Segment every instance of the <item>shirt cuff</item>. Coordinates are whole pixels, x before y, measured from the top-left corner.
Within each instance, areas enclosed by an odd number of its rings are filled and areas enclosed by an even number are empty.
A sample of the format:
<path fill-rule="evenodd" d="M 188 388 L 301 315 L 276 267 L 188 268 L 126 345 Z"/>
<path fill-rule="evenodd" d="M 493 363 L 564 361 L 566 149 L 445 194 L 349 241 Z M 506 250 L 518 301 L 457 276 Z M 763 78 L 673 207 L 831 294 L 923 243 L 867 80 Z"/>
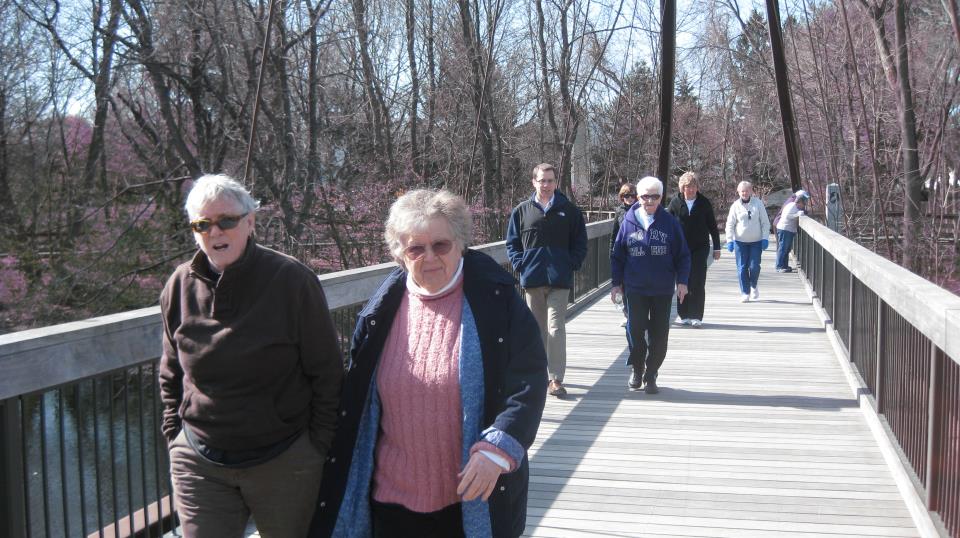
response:
<path fill-rule="evenodd" d="M 493 452 L 485 450 L 479 450 L 480 453 L 498 465 L 502 468 L 507 472 L 512 471 L 512 466 L 509 461 L 505 458 Z"/>
<path fill-rule="evenodd" d="M 522 445 L 513 437 L 505 432 L 493 427 L 485 429 L 481 434 L 481 440 L 489 443 L 503 452 L 518 465 L 525 459 L 526 451 Z"/>

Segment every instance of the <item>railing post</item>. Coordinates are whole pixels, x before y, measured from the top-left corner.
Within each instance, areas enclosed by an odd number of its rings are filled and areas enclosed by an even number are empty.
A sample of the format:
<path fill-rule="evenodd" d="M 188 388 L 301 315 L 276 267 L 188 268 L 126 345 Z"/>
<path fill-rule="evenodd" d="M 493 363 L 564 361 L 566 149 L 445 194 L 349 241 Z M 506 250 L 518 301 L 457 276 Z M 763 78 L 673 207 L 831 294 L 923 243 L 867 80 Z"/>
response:
<path fill-rule="evenodd" d="M 877 305 L 877 323 L 876 327 L 877 331 L 876 338 L 876 369 L 875 367 L 876 374 L 875 385 L 876 389 L 875 396 L 877 411 L 878 414 L 883 414 L 884 410 L 884 396 L 882 381 L 885 374 L 884 367 L 885 363 L 884 359 L 885 353 L 885 342 L 886 338 L 884 333 L 885 317 L 884 301 L 878 296 Z"/>
<path fill-rule="evenodd" d="M 938 484 L 940 456 L 940 441 L 941 433 L 940 429 L 941 399 L 941 379 L 942 361 L 945 355 L 936 345 L 931 345 L 929 398 L 928 403 L 928 431 L 926 461 L 926 503 L 928 510 L 937 511 L 939 507 Z"/>
<path fill-rule="evenodd" d="M 18 399 L 12 399 L 0 401 L 0 484 L 3 496 L 0 500 L 0 534 L 13 538 L 22 538 L 26 536 L 26 530 L 24 518 L 24 502 L 22 442 L 22 437 Z"/>

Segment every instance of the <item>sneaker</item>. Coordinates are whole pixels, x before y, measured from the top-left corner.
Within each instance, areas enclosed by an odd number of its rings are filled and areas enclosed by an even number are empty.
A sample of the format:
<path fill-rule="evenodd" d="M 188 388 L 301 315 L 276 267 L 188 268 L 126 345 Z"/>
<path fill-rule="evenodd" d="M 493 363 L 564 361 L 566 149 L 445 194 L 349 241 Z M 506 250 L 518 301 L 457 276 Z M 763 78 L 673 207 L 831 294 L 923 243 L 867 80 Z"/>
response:
<path fill-rule="evenodd" d="M 678 316 L 675 320 L 675 323 L 679 325 L 690 325 L 692 320 L 688 319 L 684 319 Z"/>
<path fill-rule="evenodd" d="M 642 385 L 642 371 L 639 371 L 635 368 L 631 368 L 631 374 L 628 382 L 628 386 L 630 390 L 639 390 Z"/>
<path fill-rule="evenodd" d="M 698 319 L 692 319 L 691 318 L 690 323 L 693 327 L 700 328 L 702 327 L 702 320 Z"/>
<path fill-rule="evenodd" d="M 754 287 L 755 288 L 751 288 L 750 299 L 753 300 L 758 300 L 760 295 L 758 289 Z"/>
<path fill-rule="evenodd" d="M 777 268 L 776 271 L 778 273 L 791 273 L 794 271 L 792 267 L 787 267 L 785 268 Z"/>
<path fill-rule="evenodd" d="M 647 394 L 656 394 L 660 391 L 655 381 L 650 381 L 646 383 L 643 390 Z"/>
<path fill-rule="evenodd" d="M 622 327 L 626 327 L 627 325 L 627 320 L 623 320 L 620 325 Z"/>
<path fill-rule="evenodd" d="M 746 303 L 750 301 L 750 295 L 746 294 L 742 294 L 740 300 L 741 303 Z"/>
<path fill-rule="evenodd" d="M 548 391 L 549 395 L 558 397 L 559 398 L 565 396 L 567 393 L 566 389 L 563 386 L 562 382 L 555 380 L 550 380 L 548 387 Z"/>

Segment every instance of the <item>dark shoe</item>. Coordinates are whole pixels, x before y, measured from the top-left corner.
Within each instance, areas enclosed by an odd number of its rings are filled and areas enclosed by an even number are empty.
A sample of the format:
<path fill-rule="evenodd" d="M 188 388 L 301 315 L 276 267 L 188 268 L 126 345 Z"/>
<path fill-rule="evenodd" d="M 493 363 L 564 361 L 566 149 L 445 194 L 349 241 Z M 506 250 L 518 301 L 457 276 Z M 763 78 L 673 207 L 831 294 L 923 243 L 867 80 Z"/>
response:
<path fill-rule="evenodd" d="M 637 369 L 633 368 L 631 374 L 628 384 L 629 390 L 639 390 L 642 385 L 642 371 L 638 371 Z"/>
<path fill-rule="evenodd" d="M 548 387 L 548 391 L 549 395 L 553 396 L 560 397 L 566 396 L 567 392 L 560 381 L 554 380 L 550 380 Z"/>
<path fill-rule="evenodd" d="M 655 381 L 650 381 L 645 384 L 644 391 L 647 394 L 656 394 L 660 391 Z"/>

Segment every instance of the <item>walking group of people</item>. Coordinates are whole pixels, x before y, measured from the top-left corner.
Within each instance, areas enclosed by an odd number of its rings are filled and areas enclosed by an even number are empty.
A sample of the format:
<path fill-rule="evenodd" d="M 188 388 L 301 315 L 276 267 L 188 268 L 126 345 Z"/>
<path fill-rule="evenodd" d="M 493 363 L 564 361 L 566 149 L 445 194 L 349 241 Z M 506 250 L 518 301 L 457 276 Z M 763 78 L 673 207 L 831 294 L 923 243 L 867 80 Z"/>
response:
<path fill-rule="evenodd" d="M 519 536 L 525 527 L 529 466 L 526 453 L 536 437 L 547 394 L 564 397 L 566 311 L 574 276 L 587 254 L 586 226 L 581 211 L 557 189 L 556 170 L 541 163 L 532 172 L 533 195 L 512 210 L 505 248 L 523 289 L 523 299 L 514 288 L 515 278 L 490 257 L 472 249 L 471 213 L 462 198 L 443 190 L 413 190 L 397 198 L 386 217 L 384 241 L 397 266 L 358 314 L 345 367 L 323 289 L 315 274 L 296 259 L 257 244 L 253 232 L 258 204 L 242 185 L 226 175 L 206 175 L 195 182 L 184 204 L 199 251 L 173 272 L 161 295 L 163 342 L 159 376 L 163 406 L 162 431 L 168 443 L 174 499 L 185 537 L 241 536 L 252 515 L 262 537 L 394 537 Z M 650 176 L 620 190 L 621 207 L 610 251 L 613 294 L 625 297 L 631 388 L 657 393 L 657 373 L 666 354 L 672 298 L 676 294 L 680 323 L 697 327 L 702 323 L 707 259 L 720 257 L 719 238 L 711 202 L 699 192 L 695 174 L 681 176 L 679 195 L 662 207 L 663 183 Z M 728 219 L 728 241 L 748 275 L 740 283 L 756 289 L 752 244 L 767 240 L 756 236 L 751 221 L 763 218 L 745 188 Z M 794 210 L 786 216 L 781 244 L 792 239 L 804 200 L 799 195 Z"/>

